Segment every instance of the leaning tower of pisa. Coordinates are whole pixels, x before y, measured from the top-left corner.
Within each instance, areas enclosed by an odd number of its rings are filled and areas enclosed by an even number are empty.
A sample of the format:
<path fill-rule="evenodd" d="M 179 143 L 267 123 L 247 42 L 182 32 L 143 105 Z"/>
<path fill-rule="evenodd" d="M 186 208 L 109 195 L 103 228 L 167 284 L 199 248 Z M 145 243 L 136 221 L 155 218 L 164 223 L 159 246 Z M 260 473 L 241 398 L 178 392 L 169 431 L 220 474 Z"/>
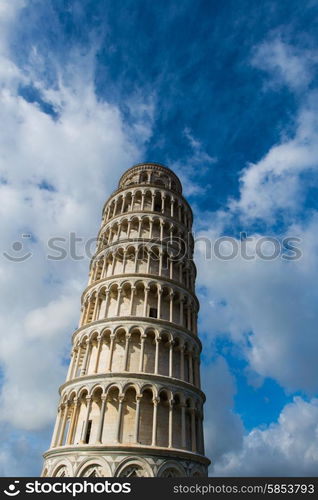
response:
<path fill-rule="evenodd" d="M 205 398 L 200 388 L 200 358 L 201 344 L 197 334 L 197 317 L 199 306 L 195 293 L 196 268 L 193 262 L 192 210 L 182 195 L 182 187 L 178 177 L 169 169 L 157 163 L 144 163 L 133 166 L 120 177 L 118 189 L 110 196 L 104 207 L 96 252 L 91 262 L 88 284 L 82 295 L 82 309 L 79 327 L 73 334 L 71 358 L 66 381 L 60 388 L 60 398 L 57 417 L 50 448 L 44 455 L 43 476 L 92 477 L 169 477 L 206 476 L 209 462 L 204 453 L 203 424 L 203 406 Z"/>

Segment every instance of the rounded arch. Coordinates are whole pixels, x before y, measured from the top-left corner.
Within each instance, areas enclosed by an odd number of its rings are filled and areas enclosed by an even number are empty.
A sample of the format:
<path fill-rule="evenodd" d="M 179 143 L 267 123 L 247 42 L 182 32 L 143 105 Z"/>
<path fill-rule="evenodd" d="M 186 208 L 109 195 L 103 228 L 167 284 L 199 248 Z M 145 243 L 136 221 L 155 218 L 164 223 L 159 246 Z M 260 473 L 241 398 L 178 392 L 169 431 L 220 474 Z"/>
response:
<path fill-rule="evenodd" d="M 127 383 L 122 386 L 122 393 L 124 396 L 129 389 L 134 389 L 137 395 L 138 394 L 140 393 L 140 388 L 138 384 L 130 381 L 127 382 Z"/>
<path fill-rule="evenodd" d="M 114 335 L 117 336 L 120 334 L 122 334 L 126 335 L 128 332 L 128 328 L 126 326 L 122 325 L 117 325 L 119 326 L 116 326 L 113 332 Z"/>
<path fill-rule="evenodd" d="M 197 466 L 193 468 L 191 472 L 191 477 L 206 477 L 207 474 L 198 466 Z"/>
<path fill-rule="evenodd" d="M 113 332 L 112 328 L 111 328 L 107 326 L 108 327 L 103 328 L 100 333 L 101 337 L 105 337 L 110 336 Z"/>
<path fill-rule="evenodd" d="M 178 462 L 173 460 L 170 460 L 166 462 L 159 468 L 158 473 L 158 477 L 166 478 L 179 477 L 186 477 L 187 475 L 185 470 L 183 466 Z"/>
<path fill-rule="evenodd" d="M 105 389 L 100 383 L 96 383 L 98 384 L 93 385 L 90 390 L 89 395 L 90 396 L 95 397 L 97 394 L 102 395 L 105 393 Z"/>
<path fill-rule="evenodd" d="M 128 333 L 140 332 L 138 333 L 143 334 L 145 333 L 144 328 L 143 326 L 137 324 L 133 324 L 135 325 L 130 326 L 128 331 L 130 332 Z"/>
<path fill-rule="evenodd" d="M 77 393 L 77 397 L 80 398 L 78 399 L 83 398 L 89 395 L 89 388 L 86 386 L 82 386 L 78 389 Z"/>
<path fill-rule="evenodd" d="M 75 477 L 110 477 L 112 476 L 110 467 L 106 460 L 101 457 L 90 457 L 83 460 L 78 466 L 75 472 Z"/>
<path fill-rule="evenodd" d="M 142 394 L 146 391 L 152 392 L 151 393 L 153 398 L 157 397 L 158 394 L 156 386 L 149 383 L 145 383 L 145 384 L 141 386 L 140 391 L 141 395 Z"/>
<path fill-rule="evenodd" d="M 105 390 L 105 394 L 107 397 L 114 393 L 118 391 L 118 394 L 121 394 L 122 390 L 122 388 L 120 384 L 115 382 L 111 382 L 108 386 L 106 386 Z"/>
<path fill-rule="evenodd" d="M 147 461 L 139 457 L 134 457 L 132 458 L 128 458 L 123 460 L 117 467 L 115 471 L 114 477 L 153 477 L 153 473 L 150 466 Z"/>
<path fill-rule="evenodd" d="M 48 469 L 46 466 L 43 470 L 42 474 L 40 475 L 43 477 L 47 477 L 48 475 Z"/>
<path fill-rule="evenodd" d="M 99 335 L 99 334 L 98 330 L 92 330 L 92 331 L 88 333 L 88 340 L 91 342 L 97 339 Z"/>
<path fill-rule="evenodd" d="M 55 463 L 52 468 L 51 478 L 52 477 L 72 477 L 74 476 L 73 472 L 73 468 L 71 463 L 67 458 L 63 458 Z"/>
<path fill-rule="evenodd" d="M 76 391 L 75 389 L 71 389 L 71 391 L 69 394 L 68 392 L 67 399 L 69 401 L 75 400 L 73 399 L 77 397 Z"/>

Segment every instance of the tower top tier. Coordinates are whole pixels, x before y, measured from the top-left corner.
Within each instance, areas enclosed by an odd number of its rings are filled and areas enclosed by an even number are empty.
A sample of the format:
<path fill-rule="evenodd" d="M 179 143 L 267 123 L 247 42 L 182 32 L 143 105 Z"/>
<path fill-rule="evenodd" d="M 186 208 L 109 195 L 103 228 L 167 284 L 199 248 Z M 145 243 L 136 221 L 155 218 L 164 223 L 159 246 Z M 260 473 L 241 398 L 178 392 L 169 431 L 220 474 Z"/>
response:
<path fill-rule="evenodd" d="M 159 186 L 173 191 L 179 194 L 182 194 L 182 186 L 180 180 L 172 170 L 162 164 L 150 162 L 148 163 L 140 163 L 133 166 L 126 171 L 120 178 L 118 187 L 121 189 L 129 186 L 141 184 L 149 184 Z"/>

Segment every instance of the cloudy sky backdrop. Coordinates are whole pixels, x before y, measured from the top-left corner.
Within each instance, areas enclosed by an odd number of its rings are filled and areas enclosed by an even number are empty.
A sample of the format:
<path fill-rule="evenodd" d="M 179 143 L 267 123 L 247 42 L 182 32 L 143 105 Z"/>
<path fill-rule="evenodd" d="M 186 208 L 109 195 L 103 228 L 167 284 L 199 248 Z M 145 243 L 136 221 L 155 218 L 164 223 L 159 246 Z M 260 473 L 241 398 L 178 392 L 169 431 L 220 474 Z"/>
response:
<path fill-rule="evenodd" d="M 318 5 L 315 0 L 281 2 L 273 0 L 175 1 L 125 0 L 121 2 L 98 0 L 0 0 L 0 330 L 0 429 L 1 433 L 0 476 L 39 475 L 42 464 L 41 453 L 48 448 L 56 412 L 59 385 L 65 380 L 72 333 L 77 326 L 80 310 L 80 295 L 87 282 L 89 258 L 67 258 L 62 261 L 48 260 L 47 242 L 52 236 L 64 237 L 67 250 L 71 231 L 84 241 L 97 235 L 103 203 L 115 188 L 122 171 L 139 161 L 156 161 L 169 165 L 180 177 L 195 214 L 195 236 L 201 239 L 195 254 L 198 271 L 197 290 L 201 302 L 200 332 L 204 347 L 202 377 L 207 396 L 205 426 L 207 455 L 215 462 L 210 475 L 317 475 L 318 466 L 318 311 L 317 307 L 318 191 L 318 47 L 317 43 Z M 252 253 L 260 237 L 300 237 L 302 259 L 291 261 L 279 257 L 273 261 L 206 258 L 202 237 L 213 241 L 225 235 L 238 239 L 241 231 L 248 234 L 247 249 Z M 33 255 L 22 263 L 12 262 L 5 254 L 18 257 L 30 251 Z M 83 245 L 78 244 L 78 254 L 84 256 Z"/>

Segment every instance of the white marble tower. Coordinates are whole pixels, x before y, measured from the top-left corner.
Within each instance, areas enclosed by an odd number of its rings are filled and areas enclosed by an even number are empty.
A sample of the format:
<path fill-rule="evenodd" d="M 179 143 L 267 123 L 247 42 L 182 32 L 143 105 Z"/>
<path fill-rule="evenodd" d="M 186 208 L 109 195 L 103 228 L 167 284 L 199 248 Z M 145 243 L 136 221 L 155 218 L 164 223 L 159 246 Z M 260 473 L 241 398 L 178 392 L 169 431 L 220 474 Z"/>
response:
<path fill-rule="evenodd" d="M 197 334 L 197 316 L 199 305 L 195 293 L 196 270 L 193 261 L 192 210 L 182 195 L 182 187 L 178 177 L 169 169 L 157 163 L 142 163 L 132 167 L 121 177 L 118 188 L 110 197 L 104 206 L 96 253 L 91 261 L 89 282 L 82 296 L 82 312 L 79 327 L 73 334 L 71 359 L 66 382 L 61 386 L 58 413 L 50 448 L 44 455 L 45 459 L 42 476 L 92 477 L 119 477 L 123 476 L 166 477 L 206 476 L 209 461 L 205 456 L 202 424 L 204 395 L 200 388 L 200 358 L 201 344 Z"/>

